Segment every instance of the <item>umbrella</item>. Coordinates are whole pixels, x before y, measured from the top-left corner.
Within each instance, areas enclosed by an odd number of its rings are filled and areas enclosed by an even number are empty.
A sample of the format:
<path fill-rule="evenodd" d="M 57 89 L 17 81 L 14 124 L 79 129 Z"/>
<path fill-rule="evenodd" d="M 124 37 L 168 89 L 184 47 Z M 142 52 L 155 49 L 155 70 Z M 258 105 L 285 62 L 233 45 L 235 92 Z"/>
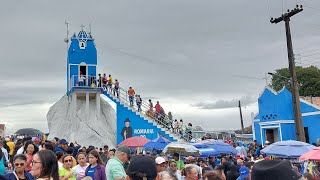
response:
<path fill-rule="evenodd" d="M 234 147 L 227 143 L 216 141 L 217 142 L 214 142 L 204 143 L 210 146 L 209 147 L 214 149 L 217 153 L 218 154 L 237 154 L 238 152 Z"/>
<path fill-rule="evenodd" d="M 144 145 L 150 141 L 150 140 L 144 137 L 138 136 L 133 136 L 135 137 L 131 137 L 123 141 L 119 144 L 118 145 L 118 146 L 125 145 L 131 148 L 139 147 L 143 147 Z"/>
<path fill-rule="evenodd" d="M 288 141 L 282 141 L 274 143 L 261 150 L 261 153 L 272 156 L 277 156 L 285 158 L 297 158 L 304 154 L 305 153 L 315 148 L 316 147 L 310 144 L 298 141 L 290 140 L 286 140 Z"/>
<path fill-rule="evenodd" d="M 163 153 L 175 153 L 175 152 L 186 155 L 192 155 L 199 156 L 201 154 L 198 149 L 194 146 L 188 143 L 182 142 L 173 142 L 169 144 L 163 149 Z"/>
<path fill-rule="evenodd" d="M 15 132 L 16 135 L 32 135 L 43 134 L 41 131 L 33 128 L 25 128 L 21 129 Z"/>
<path fill-rule="evenodd" d="M 193 143 L 192 145 L 196 147 L 200 152 L 201 153 L 201 157 L 205 157 L 214 156 L 218 155 L 217 151 L 213 149 L 213 148 L 206 144 L 200 143 Z"/>
<path fill-rule="evenodd" d="M 317 147 L 312 150 L 306 153 L 299 157 L 299 160 L 302 161 L 308 160 L 313 161 L 320 161 L 320 147 Z"/>
<path fill-rule="evenodd" d="M 206 139 L 198 142 L 199 143 L 206 143 L 217 142 L 217 141 L 221 142 L 221 140 L 210 139 Z M 222 142 L 223 142 L 223 141 L 222 140 Z"/>
<path fill-rule="evenodd" d="M 160 150 L 164 149 L 166 145 L 167 145 L 172 142 L 167 139 L 163 137 L 159 137 L 155 139 L 154 139 L 151 141 L 145 144 L 144 147 L 145 148 L 155 149 Z"/>

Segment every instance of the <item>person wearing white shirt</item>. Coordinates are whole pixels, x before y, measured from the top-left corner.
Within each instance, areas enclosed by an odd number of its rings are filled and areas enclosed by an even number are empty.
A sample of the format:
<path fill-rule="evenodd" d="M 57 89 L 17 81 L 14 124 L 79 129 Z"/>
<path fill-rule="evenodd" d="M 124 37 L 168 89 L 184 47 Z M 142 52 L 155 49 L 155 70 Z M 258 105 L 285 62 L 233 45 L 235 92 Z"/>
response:
<path fill-rule="evenodd" d="M 90 164 L 86 162 L 86 154 L 82 152 L 81 152 L 79 153 L 78 153 L 77 157 L 77 161 L 79 164 L 72 168 L 75 171 L 76 175 L 76 179 L 79 180 L 80 180 L 85 177 L 85 171 L 86 169 L 89 165 Z"/>

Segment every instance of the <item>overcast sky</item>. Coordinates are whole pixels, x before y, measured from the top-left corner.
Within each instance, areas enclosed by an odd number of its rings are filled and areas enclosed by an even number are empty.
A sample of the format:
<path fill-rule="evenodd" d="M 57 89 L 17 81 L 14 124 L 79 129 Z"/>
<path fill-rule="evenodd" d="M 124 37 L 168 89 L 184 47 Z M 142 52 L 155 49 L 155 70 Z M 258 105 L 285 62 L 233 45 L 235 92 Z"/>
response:
<path fill-rule="evenodd" d="M 160 0 L 92 1 L 78 0 L 58 1 L 36 0 L 20 1 L 13 0 L 1 2 L 0 10 L 1 35 L 0 54 L 1 67 L 0 76 L 0 122 L 6 124 L 9 133 L 24 127 L 34 127 L 48 133 L 46 115 L 50 106 L 59 100 L 66 92 L 66 63 L 67 47 L 63 40 L 66 36 L 65 19 L 70 23 L 70 35 L 81 30 L 80 25 L 85 24 L 87 31 L 90 23 L 98 52 L 98 71 L 110 73 L 120 81 L 120 85 L 124 87 L 132 86 L 146 101 L 149 97 L 160 101 L 166 112 L 172 111 L 174 118 L 181 118 L 196 125 L 200 125 L 209 130 L 216 129 L 240 129 L 238 99 L 243 102 L 243 111 L 245 126 L 251 123 L 251 112 L 257 113 L 257 98 L 266 85 L 265 74 L 276 69 L 288 66 L 284 26 L 283 23 L 273 24 L 269 22 L 271 16 L 278 17 L 287 9 L 292 8 L 298 3 L 306 6 L 303 12 L 293 17 L 291 21 L 291 29 L 295 53 L 302 53 L 298 61 L 304 65 L 317 64 L 317 60 L 320 56 L 311 53 L 319 53 L 320 29 L 320 1 L 316 0 L 263 0 L 259 1 L 249 0 L 223 0 Z"/>

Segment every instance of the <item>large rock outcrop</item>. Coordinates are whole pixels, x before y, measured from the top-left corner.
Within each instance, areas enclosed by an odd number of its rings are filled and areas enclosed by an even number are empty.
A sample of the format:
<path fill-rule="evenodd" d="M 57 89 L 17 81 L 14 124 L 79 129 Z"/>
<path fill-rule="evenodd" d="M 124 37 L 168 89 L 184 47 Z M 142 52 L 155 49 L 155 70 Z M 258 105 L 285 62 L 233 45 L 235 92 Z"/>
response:
<path fill-rule="evenodd" d="M 56 103 L 50 108 L 47 117 L 49 132 L 49 139 L 52 139 L 54 137 L 65 138 L 69 142 L 74 142 L 76 141 L 83 146 L 93 145 L 97 147 L 101 147 L 105 145 L 112 147 L 116 145 L 116 114 L 114 109 L 105 101 L 100 97 L 101 101 L 100 102 L 101 111 L 99 120 L 97 117 L 96 100 L 94 99 L 90 99 L 89 104 L 90 108 L 89 113 L 89 118 L 87 118 L 85 108 L 85 100 L 77 99 L 77 107 L 71 107 L 76 103 L 72 103 L 71 97 L 65 95 Z"/>

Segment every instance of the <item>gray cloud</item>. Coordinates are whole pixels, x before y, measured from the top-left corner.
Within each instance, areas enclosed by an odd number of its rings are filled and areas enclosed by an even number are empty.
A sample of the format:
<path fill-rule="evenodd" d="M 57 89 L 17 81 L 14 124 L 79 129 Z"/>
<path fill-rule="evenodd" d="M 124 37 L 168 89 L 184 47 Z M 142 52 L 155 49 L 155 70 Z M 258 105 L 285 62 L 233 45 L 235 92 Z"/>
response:
<path fill-rule="evenodd" d="M 241 106 L 243 107 L 251 104 L 257 102 L 257 97 L 248 96 L 244 96 L 238 99 L 226 100 L 219 100 L 215 102 L 201 102 L 191 105 L 197 107 L 201 109 L 220 109 L 233 108 L 237 108 L 239 104 L 239 99 L 241 102 Z"/>

